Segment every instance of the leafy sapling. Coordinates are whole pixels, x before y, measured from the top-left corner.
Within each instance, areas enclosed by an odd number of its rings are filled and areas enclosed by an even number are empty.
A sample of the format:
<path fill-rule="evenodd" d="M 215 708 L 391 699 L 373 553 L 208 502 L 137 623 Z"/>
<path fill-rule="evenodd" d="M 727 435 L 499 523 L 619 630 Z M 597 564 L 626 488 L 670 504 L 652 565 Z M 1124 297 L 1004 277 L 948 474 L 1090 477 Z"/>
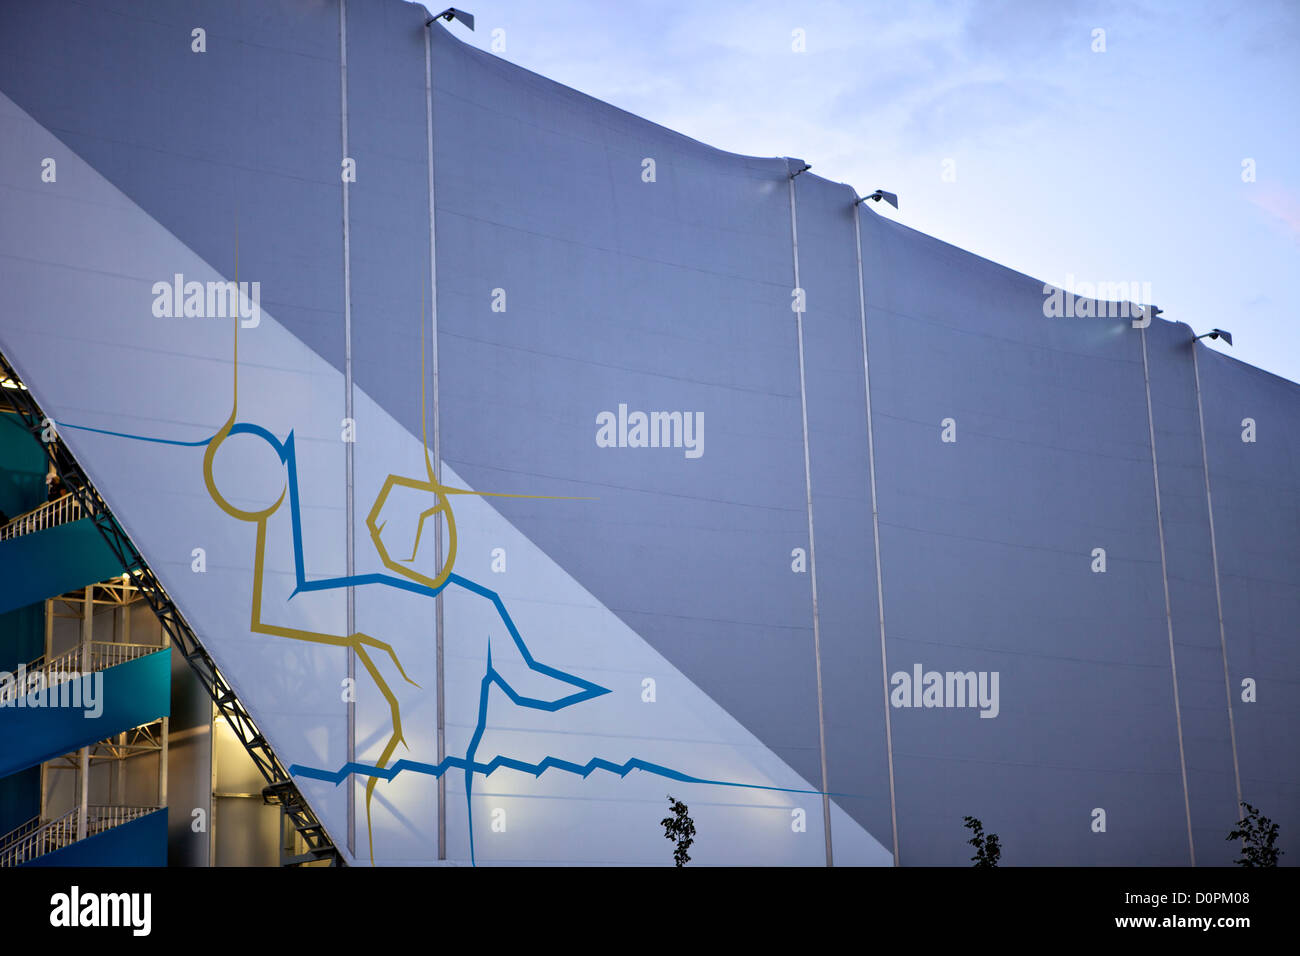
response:
<path fill-rule="evenodd" d="M 696 831 L 694 823 L 688 813 L 688 806 L 668 795 L 672 815 L 664 818 L 661 822 L 667 839 L 675 841 L 674 858 L 676 867 L 681 867 L 691 860 L 687 850 L 693 844 Z"/>
<path fill-rule="evenodd" d="M 967 842 L 976 848 L 976 854 L 971 857 L 975 867 L 997 867 L 1000 859 L 1001 851 L 999 839 L 996 834 L 985 835 L 982 823 L 979 819 L 972 816 L 964 816 L 964 826 L 972 831 L 973 837 Z"/>
<path fill-rule="evenodd" d="M 1245 867 L 1277 867 L 1279 855 L 1283 852 L 1276 847 L 1279 830 L 1278 824 L 1260 814 L 1259 810 L 1243 801 L 1241 805 L 1247 812 L 1227 837 L 1228 840 L 1242 840 L 1242 857 L 1235 861 L 1238 865 Z"/>

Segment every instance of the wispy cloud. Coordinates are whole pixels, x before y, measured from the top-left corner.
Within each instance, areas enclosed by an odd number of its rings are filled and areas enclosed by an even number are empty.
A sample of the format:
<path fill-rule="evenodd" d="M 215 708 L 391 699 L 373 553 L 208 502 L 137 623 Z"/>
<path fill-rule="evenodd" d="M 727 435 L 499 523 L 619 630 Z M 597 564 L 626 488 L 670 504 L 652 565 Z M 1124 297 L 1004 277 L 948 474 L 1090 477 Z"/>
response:
<path fill-rule="evenodd" d="M 1280 185 L 1263 185 L 1249 191 L 1247 195 L 1248 201 L 1264 213 L 1272 223 L 1286 233 L 1293 242 L 1300 244 L 1300 195 L 1291 189 Z"/>

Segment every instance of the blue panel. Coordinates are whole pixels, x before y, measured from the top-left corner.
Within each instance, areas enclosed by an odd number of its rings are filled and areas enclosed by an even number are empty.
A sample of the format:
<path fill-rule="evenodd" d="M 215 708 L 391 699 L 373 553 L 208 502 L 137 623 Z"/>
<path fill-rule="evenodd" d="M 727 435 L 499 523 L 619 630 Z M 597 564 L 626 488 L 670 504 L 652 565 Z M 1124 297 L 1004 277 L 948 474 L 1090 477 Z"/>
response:
<path fill-rule="evenodd" d="M 82 519 L 0 542 L 0 565 L 6 572 L 0 580 L 0 612 L 21 607 L 118 576 L 123 572 L 121 565 L 90 518 Z"/>
<path fill-rule="evenodd" d="M 8 833 L 38 816 L 40 812 L 41 772 L 40 767 L 32 767 L 0 778 L 0 841 Z"/>
<path fill-rule="evenodd" d="M 19 664 L 29 663 L 42 655 L 44 648 L 45 607 L 43 603 L 35 603 L 0 614 L 0 669 L 11 670 Z"/>
<path fill-rule="evenodd" d="M 60 867 L 165 866 L 167 862 L 167 809 L 162 809 L 39 857 L 23 865 L 35 867 Z"/>
<path fill-rule="evenodd" d="M 46 500 L 46 488 L 44 477 L 47 467 L 47 460 L 44 451 L 16 415 L 0 414 L 0 511 L 11 518 L 35 508 Z"/>
<path fill-rule="evenodd" d="M 167 715 L 170 707 L 170 652 L 157 652 L 69 682 L 82 685 L 79 697 L 60 697 L 81 706 L 32 707 L 32 697 L 9 702 L 0 709 L 0 740 L 6 741 L 0 756 L 0 775 L 8 774 L 99 741 L 112 735 Z"/>

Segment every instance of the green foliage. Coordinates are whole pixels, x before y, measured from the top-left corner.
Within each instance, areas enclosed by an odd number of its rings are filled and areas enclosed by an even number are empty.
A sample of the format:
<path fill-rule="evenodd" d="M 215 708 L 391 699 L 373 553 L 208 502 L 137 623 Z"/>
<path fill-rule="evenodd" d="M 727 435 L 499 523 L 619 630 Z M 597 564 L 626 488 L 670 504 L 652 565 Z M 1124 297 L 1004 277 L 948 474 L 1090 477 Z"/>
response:
<path fill-rule="evenodd" d="M 997 867 L 1002 853 L 998 836 L 994 834 L 985 835 L 982 823 L 979 819 L 971 816 L 964 816 L 964 827 L 972 831 L 973 837 L 967 842 L 976 848 L 976 854 L 971 857 L 975 867 Z"/>
<path fill-rule="evenodd" d="M 694 841 L 696 831 L 694 823 L 688 814 L 688 806 L 668 795 L 672 816 L 666 817 L 661 821 L 667 839 L 675 841 L 674 858 L 676 867 L 683 867 L 690 859 L 688 850 Z"/>
<path fill-rule="evenodd" d="M 1279 830 L 1278 824 L 1261 815 L 1257 809 L 1244 801 L 1241 805 L 1247 810 L 1246 814 L 1228 835 L 1227 840 L 1243 840 L 1242 857 L 1235 862 L 1239 865 L 1246 867 L 1277 867 L 1279 855 L 1283 852 L 1275 846 Z"/>

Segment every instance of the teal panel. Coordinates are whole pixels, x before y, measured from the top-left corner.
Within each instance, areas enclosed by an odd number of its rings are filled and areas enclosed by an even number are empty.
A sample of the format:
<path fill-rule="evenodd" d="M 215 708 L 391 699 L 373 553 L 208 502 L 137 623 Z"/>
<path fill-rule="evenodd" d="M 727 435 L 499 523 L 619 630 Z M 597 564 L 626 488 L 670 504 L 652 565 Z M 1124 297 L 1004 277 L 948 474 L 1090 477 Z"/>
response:
<path fill-rule="evenodd" d="M 83 519 L 0 543 L 0 612 L 11 610 L 118 576 L 123 573 L 123 568 L 89 518 Z"/>
<path fill-rule="evenodd" d="M 167 811 L 165 808 L 40 857 L 24 865 L 42 867 L 159 866 L 166 866 L 167 836 Z"/>
<path fill-rule="evenodd" d="M 0 838 L 40 814 L 40 767 L 32 767 L 0 779 Z"/>
<path fill-rule="evenodd" d="M 11 414 L 0 414 L 0 510 L 12 518 L 36 507 L 46 499 L 44 477 L 47 465 L 43 450 L 17 417 Z"/>
<path fill-rule="evenodd" d="M 13 670 L 19 663 L 27 663 L 42 655 L 44 647 L 44 603 L 35 603 L 0 614 L 0 669 Z"/>
<path fill-rule="evenodd" d="M 21 699 L 22 707 L 11 701 L 0 708 L 0 775 L 9 774 L 106 738 L 112 735 L 170 714 L 170 651 L 163 650 L 82 678 L 72 683 L 81 685 L 81 703 L 91 702 L 91 707 L 32 707 L 36 694 Z"/>

